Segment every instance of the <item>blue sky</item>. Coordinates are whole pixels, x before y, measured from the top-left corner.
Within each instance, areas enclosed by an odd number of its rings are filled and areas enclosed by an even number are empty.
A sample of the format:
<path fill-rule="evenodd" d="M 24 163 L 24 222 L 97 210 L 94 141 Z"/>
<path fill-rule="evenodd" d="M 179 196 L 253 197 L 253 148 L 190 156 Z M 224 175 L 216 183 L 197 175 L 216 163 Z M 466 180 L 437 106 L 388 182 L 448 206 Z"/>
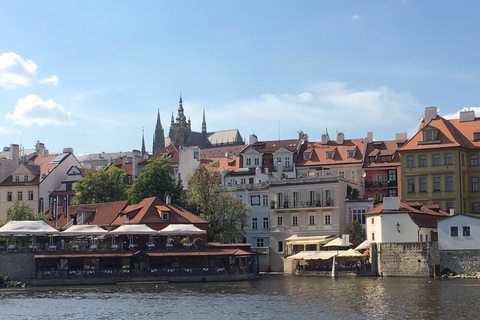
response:
<path fill-rule="evenodd" d="M 453 117 L 461 109 L 480 107 L 480 2 L 468 1 L 210 1 L 72 1 L 2 1 L 0 12 L 0 117 L 1 148 L 15 142 L 29 150 L 38 139 L 52 152 L 61 152 L 64 147 L 72 147 L 77 155 L 85 153 L 129 151 L 140 148 L 143 127 L 147 149 L 152 150 L 152 139 L 158 109 L 167 135 L 172 113 L 176 116 L 180 90 L 183 96 L 185 115 L 191 119 L 193 131 L 201 131 L 202 112 L 205 108 L 208 132 L 238 128 L 247 142 L 253 132 L 262 140 L 291 139 L 301 130 L 308 134 L 311 141 L 320 139 L 326 128 L 332 139 L 339 130 L 349 139 L 365 137 L 368 131 L 372 131 L 376 140 L 394 140 L 395 133 L 406 132 L 411 136 L 416 129 L 426 106 L 437 106 L 442 116 Z"/>

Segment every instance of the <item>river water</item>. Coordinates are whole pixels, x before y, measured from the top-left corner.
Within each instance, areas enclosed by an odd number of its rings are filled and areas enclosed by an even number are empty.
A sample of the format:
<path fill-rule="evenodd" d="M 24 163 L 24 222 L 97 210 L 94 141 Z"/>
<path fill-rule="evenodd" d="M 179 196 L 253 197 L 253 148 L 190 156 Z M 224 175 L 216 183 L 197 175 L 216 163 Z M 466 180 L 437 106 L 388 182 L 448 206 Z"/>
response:
<path fill-rule="evenodd" d="M 480 280 L 468 279 L 380 278 L 315 278 L 275 275 L 264 275 L 261 280 L 223 283 L 190 283 L 102 286 L 54 287 L 38 287 L 7 289 L 0 290 L 0 319 L 107 319 L 111 320 L 126 319 L 132 320 L 143 319 L 264 319 L 468 319 L 480 319 Z"/>

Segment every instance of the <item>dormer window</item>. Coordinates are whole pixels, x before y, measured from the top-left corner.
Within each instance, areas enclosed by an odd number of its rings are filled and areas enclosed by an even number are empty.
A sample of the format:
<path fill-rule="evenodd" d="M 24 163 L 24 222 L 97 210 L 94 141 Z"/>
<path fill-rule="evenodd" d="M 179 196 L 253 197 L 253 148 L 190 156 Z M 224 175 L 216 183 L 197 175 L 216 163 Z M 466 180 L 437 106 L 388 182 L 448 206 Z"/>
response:
<path fill-rule="evenodd" d="M 15 181 L 15 182 L 19 182 L 20 180 L 20 176 L 16 176 L 14 177 Z"/>
<path fill-rule="evenodd" d="M 28 175 L 24 175 L 24 181 L 27 182 L 28 180 Z"/>
<path fill-rule="evenodd" d="M 434 132 L 432 131 L 425 131 L 424 134 L 424 141 L 433 141 L 434 139 Z"/>
<path fill-rule="evenodd" d="M 333 159 L 333 152 L 327 152 L 326 157 L 327 155 L 327 159 Z"/>
<path fill-rule="evenodd" d="M 348 158 L 354 158 L 354 151 L 348 151 Z"/>
<path fill-rule="evenodd" d="M 475 132 L 474 135 L 474 141 L 480 141 L 480 132 Z"/>
<path fill-rule="evenodd" d="M 127 222 L 131 219 L 129 219 L 129 215 L 127 213 L 125 216 L 125 222 Z"/>
<path fill-rule="evenodd" d="M 169 212 L 162 212 L 162 220 L 166 221 L 164 220 L 169 220 Z"/>
<path fill-rule="evenodd" d="M 309 153 L 304 153 L 304 160 L 310 160 L 311 156 L 311 154 Z"/>
<path fill-rule="evenodd" d="M 375 162 L 375 157 L 370 157 L 369 160 L 371 163 L 374 162 Z"/>

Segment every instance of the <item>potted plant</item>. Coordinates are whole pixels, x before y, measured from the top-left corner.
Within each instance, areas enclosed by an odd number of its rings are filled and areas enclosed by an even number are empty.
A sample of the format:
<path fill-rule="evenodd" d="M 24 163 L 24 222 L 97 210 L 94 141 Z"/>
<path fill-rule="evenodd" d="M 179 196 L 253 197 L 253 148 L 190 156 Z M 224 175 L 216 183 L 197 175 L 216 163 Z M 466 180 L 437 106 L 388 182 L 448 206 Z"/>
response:
<path fill-rule="evenodd" d="M 326 199 L 325 197 L 325 205 L 327 206 L 331 206 L 333 203 L 333 199 L 331 197 L 327 197 Z"/>
<path fill-rule="evenodd" d="M 274 209 L 275 207 L 276 201 L 274 200 L 272 200 L 270 201 L 271 205 L 271 209 Z"/>
<path fill-rule="evenodd" d="M 203 249 L 203 248 L 205 244 L 204 240 L 202 238 L 198 237 L 193 240 L 193 244 L 199 249 Z"/>

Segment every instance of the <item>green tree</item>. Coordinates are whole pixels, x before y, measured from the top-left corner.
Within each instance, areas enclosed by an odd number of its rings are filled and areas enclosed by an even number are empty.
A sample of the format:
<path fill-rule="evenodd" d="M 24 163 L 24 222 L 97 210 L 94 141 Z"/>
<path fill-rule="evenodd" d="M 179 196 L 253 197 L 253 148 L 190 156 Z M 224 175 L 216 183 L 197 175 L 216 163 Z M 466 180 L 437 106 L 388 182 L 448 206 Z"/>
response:
<path fill-rule="evenodd" d="M 234 196 L 231 192 L 221 191 L 217 191 L 220 175 L 214 168 L 215 165 L 208 167 L 200 165 L 193 176 L 189 178 L 188 202 L 191 208 L 201 217 L 210 223 L 208 230 L 208 237 L 209 241 L 216 241 L 224 243 L 241 242 L 245 236 L 245 228 L 247 224 L 247 218 L 246 214 L 251 210 L 250 206 L 242 202 L 241 198 Z"/>
<path fill-rule="evenodd" d="M 75 186 L 77 193 L 74 203 L 75 204 L 103 203 L 121 201 L 127 199 L 127 178 L 125 171 L 113 166 L 105 170 L 101 170 L 97 172 L 88 169 L 86 176 L 81 180 L 77 181 Z"/>
<path fill-rule="evenodd" d="M 23 201 L 14 200 L 14 204 L 7 210 L 7 214 L 6 221 L 10 221 L 39 220 L 48 221 L 48 217 L 43 214 L 39 213 L 40 214 L 35 214 L 31 205 L 28 204 Z"/>
<path fill-rule="evenodd" d="M 354 246 L 358 246 L 361 243 L 366 239 L 366 235 L 365 231 L 359 221 L 355 220 L 348 223 L 344 229 L 342 233 L 345 234 L 349 234 L 350 236 L 350 241 Z"/>
<path fill-rule="evenodd" d="M 150 162 L 148 164 L 134 182 L 129 192 L 129 201 L 135 204 L 146 198 L 152 197 L 156 197 L 164 201 L 165 201 L 167 195 L 171 196 L 173 202 L 179 204 L 181 201 L 183 190 L 181 182 L 176 182 L 173 176 L 173 172 L 171 160 L 166 158 L 161 158 Z"/>

